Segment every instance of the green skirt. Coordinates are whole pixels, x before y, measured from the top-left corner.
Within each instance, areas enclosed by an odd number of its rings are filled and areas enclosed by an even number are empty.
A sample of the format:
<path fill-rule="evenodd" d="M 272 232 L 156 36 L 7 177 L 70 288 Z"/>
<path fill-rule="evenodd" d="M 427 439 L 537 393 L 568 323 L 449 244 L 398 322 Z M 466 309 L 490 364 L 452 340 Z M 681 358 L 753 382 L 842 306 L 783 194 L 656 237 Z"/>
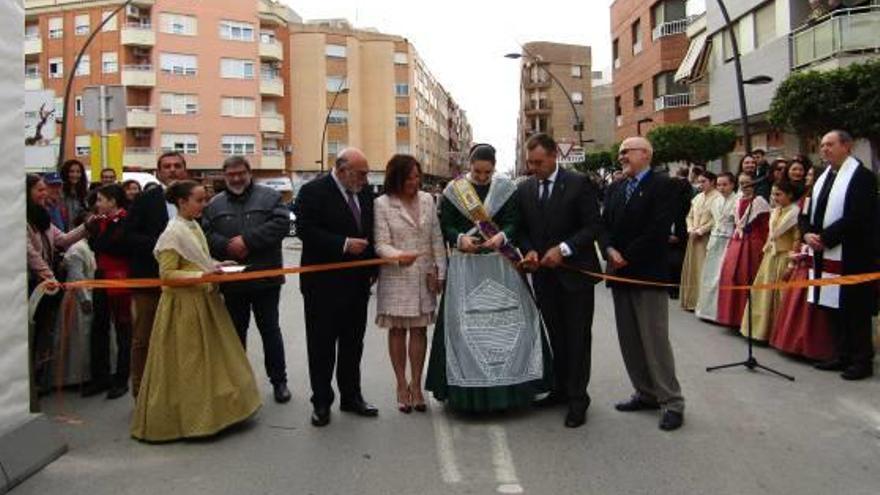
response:
<path fill-rule="evenodd" d="M 551 352 L 545 333 L 541 332 L 544 378 L 514 385 L 493 387 L 464 387 L 448 385 L 446 373 L 446 353 L 444 323 L 444 315 L 445 300 L 441 300 L 432 341 L 425 387 L 439 401 L 443 402 L 453 410 L 464 412 L 492 412 L 520 408 L 531 405 L 537 394 L 549 392 L 553 385 Z"/>

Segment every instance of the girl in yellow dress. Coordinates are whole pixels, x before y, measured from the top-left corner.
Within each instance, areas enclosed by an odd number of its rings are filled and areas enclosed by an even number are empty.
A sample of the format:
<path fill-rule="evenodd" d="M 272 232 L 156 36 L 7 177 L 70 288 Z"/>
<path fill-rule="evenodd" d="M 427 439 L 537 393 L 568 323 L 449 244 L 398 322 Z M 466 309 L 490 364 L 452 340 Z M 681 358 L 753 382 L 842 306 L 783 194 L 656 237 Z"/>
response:
<path fill-rule="evenodd" d="M 150 340 L 150 349 L 131 427 L 131 435 L 138 440 L 157 442 L 212 435 L 253 415 L 261 404 L 252 369 L 216 286 L 211 283 L 184 287 L 163 287 Z M 166 200 L 177 208 L 177 213 L 159 239 L 154 250 L 162 279 L 198 278 L 206 273 L 217 273 L 224 264 L 210 258 L 206 240 L 197 220 L 206 204 L 206 195 L 203 187 L 192 181 L 179 181 L 166 190 Z"/>

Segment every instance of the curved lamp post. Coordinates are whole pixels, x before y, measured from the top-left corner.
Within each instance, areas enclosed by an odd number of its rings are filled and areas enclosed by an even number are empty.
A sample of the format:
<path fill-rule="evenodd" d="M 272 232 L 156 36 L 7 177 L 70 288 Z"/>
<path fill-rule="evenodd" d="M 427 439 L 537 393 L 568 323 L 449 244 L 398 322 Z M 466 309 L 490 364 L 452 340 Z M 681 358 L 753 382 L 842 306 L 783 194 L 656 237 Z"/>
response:
<path fill-rule="evenodd" d="M 320 158 L 317 162 L 320 166 L 320 172 L 322 175 L 324 171 L 325 153 L 325 149 L 326 135 L 329 124 L 329 120 L 332 113 L 335 109 L 336 102 L 340 94 L 346 94 L 349 92 L 349 88 L 345 87 L 340 87 L 340 89 L 336 90 L 330 106 L 326 115 L 322 133 L 320 154 Z M 344 86 L 345 82 L 344 80 L 340 86 Z"/>

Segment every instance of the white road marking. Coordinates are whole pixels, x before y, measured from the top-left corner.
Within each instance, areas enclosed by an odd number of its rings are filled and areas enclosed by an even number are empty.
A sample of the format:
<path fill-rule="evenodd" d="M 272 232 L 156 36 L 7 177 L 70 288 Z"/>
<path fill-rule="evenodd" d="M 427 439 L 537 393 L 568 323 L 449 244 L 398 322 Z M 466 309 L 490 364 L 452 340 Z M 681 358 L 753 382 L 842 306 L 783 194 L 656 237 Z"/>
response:
<path fill-rule="evenodd" d="M 518 494 L 523 493 L 523 488 L 519 483 L 511 452 L 509 448 L 505 429 L 501 426 L 497 425 L 490 425 L 488 429 L 492 450 L 492 460 L 495 471 L 496 480 L 499 484 L 497 489 L 498 493 L 507 494 Z"/>
<path fill-rule="evenodd" d="M 433 427 L 438 458 L 440 462 L 441 476 L 444 482 L 448 484 L 456 484 L 462 482 L 462 476 L 457 463 L 454 447 L 452 434 L 450 426 L 445 414 L 442 409 L 442 404 L 432 399 L 433 406 L 431 412 Z"/>

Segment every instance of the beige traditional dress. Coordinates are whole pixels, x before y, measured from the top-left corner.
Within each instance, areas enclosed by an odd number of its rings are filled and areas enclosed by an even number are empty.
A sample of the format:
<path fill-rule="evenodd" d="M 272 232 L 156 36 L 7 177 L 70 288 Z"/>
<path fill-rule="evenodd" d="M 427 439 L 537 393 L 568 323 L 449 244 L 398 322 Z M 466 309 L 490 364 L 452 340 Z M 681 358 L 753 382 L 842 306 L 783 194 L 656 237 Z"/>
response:
<path fill-rule="evenodd" d="M 688 311 L 694 311 L 699 297 L 700 284 L 702 271 L 705 262 L 708 242 L 714 223 L 711 206 L 720 193 L 713 189 L 708 192 L 702 192 L 693 198 L 687 218 L 688 242 L 681 275 L 680 301 L 682 308 Z"/>
<path fill-rule="evenodd" d="M 762 261 L 754 281 L 754 285 L 775 283 L 781 280 L 789 264 L 789 254 L 793 249 L 799 237 L 798 220 L 799 208 L 796 203 L 783 208 L 777 207 L 771 211 L 768 238 L 763 249 Z M 753 304 L 752 315 L 752 340 L 764 342 L 769 340 L 774 326 L 774 318 L 781 304 L 781 290 L 753 290 L 751 299 Z M 742 335 L 748 337 L 748 330 L 749 308 L 747 303 L 740 330 Z"/>

